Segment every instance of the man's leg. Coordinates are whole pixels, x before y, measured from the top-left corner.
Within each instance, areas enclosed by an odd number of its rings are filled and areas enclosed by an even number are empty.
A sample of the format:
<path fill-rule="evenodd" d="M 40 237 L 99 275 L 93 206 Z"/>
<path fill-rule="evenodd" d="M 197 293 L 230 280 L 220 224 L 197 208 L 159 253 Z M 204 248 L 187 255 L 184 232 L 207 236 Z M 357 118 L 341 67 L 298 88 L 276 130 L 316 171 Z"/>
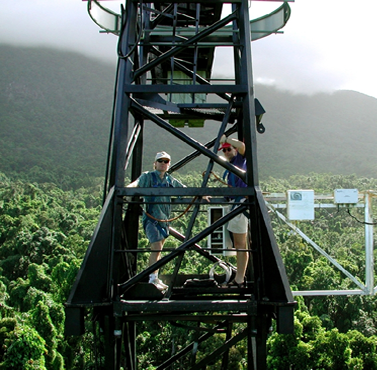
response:
<path fill-rule="evenodd" d="M 249 254 L 248 251 L 238 251 L 240 249 L 246 250 L 247 248 L 247 233 L 237 234 L 238 233 L 233 233 L 233 240 L 234 246 L 237 250 L 237 272 L 235 277 L 234 279 L 236 283 L 241 284 L 244 282 L 244 279 L 248 263 L 249 258 Z"/>
<path fill-rule="evenodd" d="M 160 260 L 161 256 L 161 252 L 165 241 L 165 239 L 161 240 L 156 242 L 150 243 L 151 249 L 152 251 L 149 258 L 149 266 L 150 266 L 159 260 Z M 158 274 L 158 270 L 157 270 L 152 273 L 157 274 Z"/>
<path fill-rule="evenodd" d="M 149 260 L 149 266 L 150 266 L 156 262 L 161 259 L 161 253 L 165 239 L 162 240 L 157 242 L 155 242 L 150 244 L 152 249 Z M 149 283 L 151 283 L 155 285 L 160 291 L 164 291 L 169 287 L 161 281 L 158 277 L 158 270 L 155 270 L 154 272 L 149 275 Z"/>

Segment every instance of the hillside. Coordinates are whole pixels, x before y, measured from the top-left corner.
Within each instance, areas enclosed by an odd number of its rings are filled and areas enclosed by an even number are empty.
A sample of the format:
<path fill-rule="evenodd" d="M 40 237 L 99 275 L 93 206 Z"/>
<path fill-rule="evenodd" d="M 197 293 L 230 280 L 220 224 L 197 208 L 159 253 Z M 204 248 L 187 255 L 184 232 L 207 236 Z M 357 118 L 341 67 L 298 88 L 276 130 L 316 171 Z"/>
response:
<path fill-rule="evenodd" d="M 32 179 L 44 181 L 48 180 L 60 183 L 70 176 L 86 175 L 100 176 L 104 174 L 111 116 L 113 88 L 115 68 L 76 54 L 41 48 L 17 48 L 1 45 L 0 50 L 0 150 L 1 160 L 0 171 L 7 172 L 29 173 Z M 44 179 L 46 173 L 53 178 Z"/>
<path fill-rule="evenodd" d="M 40 48 L 16 48 L 0 44 L 0 152 L 1 158 L 0 171 L 9 174 L 27 174 L 30 181 L 53 181 L 60 185 L 82 176 L 104 176 L 111 117 L 115 67 L 74 53 Z M 322 173 L 347 174 L 377 178 L 377 152 L 374 141 L 377 136 L 377 99 L 352 91 L 340 91 L 333 94 L 296 95 L 269 87 L 256 85 L 256 95 L 266 110 L 263 121 L 267 131 L 262 135 L 257 134 L 259 171 L 262 179 L 268 176 L 277 178 L 313 172 Z M 155 151 L 164 150 L 172 153 L 174 161 L 191 152 L 190 148 L 186 147 L 151 123 L 147 123 L 145 133 L 144 169 L 149 169 Z M 208 122 L 204 128 L 184 128 L 185 132 L 201 142 L 214 138 L 218 123 Z M 198 161 L 193 169 L 190 165 L 187 170 L 204 170 L 206 161 Z"/>
<path fill-rule="evenodd" d="M 319 94 L 311 96 L 301 95 L 295 95 L 261 86 L 257 86 L 256 93 L 266 111 L 263 121 L 266 127 L 265 134 L 258 136 L 260 172 L 280 178 L 295 174 L 306 174 L 310 172 L 342 174 L 356 174 L 360 176 L 372 177 L 377 178 L 377 169 L 375 165 L 377 158 L 377 152 L 375 142 L 377 138 L 377 99 L 354 91 L 338 91 L 332 94 Z"/>

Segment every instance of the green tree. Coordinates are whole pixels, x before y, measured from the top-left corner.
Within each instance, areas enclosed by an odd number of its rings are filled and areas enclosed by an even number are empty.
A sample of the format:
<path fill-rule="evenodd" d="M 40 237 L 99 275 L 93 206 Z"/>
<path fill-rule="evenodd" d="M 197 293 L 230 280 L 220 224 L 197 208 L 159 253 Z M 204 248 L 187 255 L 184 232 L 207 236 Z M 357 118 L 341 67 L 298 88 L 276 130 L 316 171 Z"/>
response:
<path fill-rule="evenodd" d="M 313 349 L 311 355 L 313 359 L 315 369 L 334 370 L 344 370 L 350 368 L 352 351 L 351 351 L 349 338 L 344 334 L 340 333 L 336 328 L 329 331 L 323 331 L 319 333 L 315 340 L 311 342 Z"/>
<path fill-rule="evenodd" d="M 377 356 L 376 351 L 377 341 L 377 337 L 375 336 L 368 338 L 363 335 L 359 332 L 355 330 L 352 330 L 347 333 L 350 342 L 350 346 L 352 353 L 352 358 L 356 358 L 359 359 L 362 365 L 362 369 L 375 370 L 377 369 Z"/>
<path fill-rule="evenodd" d="M 36 307 L 29 311 L 30 313 L 30 326 L 36 328 L 36 329 L 45 342 L 45 346 L 47 351 L 45 355 L 45 359 L 47 368 L 52 369 L 54 364 L 59 361 L 59 357 L 57 357 L 58 335 L 56 328 L 51 319 L 50 314 L 49 308 L 43 301 L 39 301 L 36 305 Z"/>
<path fill-rule="evenodd" d="M 4 341 L 5 353 L 4 351 L 3 361 L 0 365 L 0 369 L 9 370 L 19 369 L 30 370 L 47 370 L 45 366 L 45 355 L 47 354 L 47 350 L 45 346 L 45 341 L 34 328 L 23 324 L 19 325 L 16 325 L 14 329 Z"/>

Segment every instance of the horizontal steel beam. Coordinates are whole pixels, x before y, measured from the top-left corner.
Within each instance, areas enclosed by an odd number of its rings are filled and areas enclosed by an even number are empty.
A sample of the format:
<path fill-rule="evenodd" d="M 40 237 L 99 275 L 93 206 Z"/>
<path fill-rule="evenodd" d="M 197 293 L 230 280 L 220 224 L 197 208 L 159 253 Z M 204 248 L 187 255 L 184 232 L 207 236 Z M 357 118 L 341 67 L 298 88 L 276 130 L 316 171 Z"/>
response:
<path fill-rule="evenodd" d="M 135 85 L 125 85 L 124 88 L 125 93 L 212 93 L 216 94 L 231 93 L 238 95 L 246 94 L 248 91 L 247 85 L 181 85 L 164 85 L 160 84 L 146 85 Z"/>
<path fill-rule="evenodd" d="M 174 311 L 185 312 L 231 311 L 254 312 L 256 315 L 256 304 L 254 301 L 246 300 L 231 300 L 227 301 L 221 300 L 188 300 L 176 301 L 172 300 L 150 301 L 128 301 L 122 300 L 114 303 L 115 312 L 119 313 L 122 312 L 170 312 Z"/>
<path fill-rule="evenodd" d="M 235 196 L 245 196 L 254 197 L 255 191 L 253 187 L 245 188 L 226 188 L 228 187 L 220 188 L 209 188 L 211 187 L 196 188 L 130 188 L 126 187 L 117 189 L 116 194 L 118 196 L 186 196 L 224 196 L 228 197 Z"/>
<path fill-rule="evenodd" d="M 168 314 L 162 317 L 160 313 L 156 313 L 148 314 L 145 313 L 141 314 L 134 314 L 130 313 L 124 317 L 124 321 L 162 321 L 162 319 L 168 321 L 173 321 L 177 320 L 181 321 L 200 322 L 213 322 L 226 320 L 228 322 L 247 322 L 250 320 L 250 316 L 245 313 L 243 314 L 228 314 L 220 315 L 218 314 L 214 315 L 210 314 L 206 315 L 201 314 L 201 315 L 196 314 L 194 315 Z"/>

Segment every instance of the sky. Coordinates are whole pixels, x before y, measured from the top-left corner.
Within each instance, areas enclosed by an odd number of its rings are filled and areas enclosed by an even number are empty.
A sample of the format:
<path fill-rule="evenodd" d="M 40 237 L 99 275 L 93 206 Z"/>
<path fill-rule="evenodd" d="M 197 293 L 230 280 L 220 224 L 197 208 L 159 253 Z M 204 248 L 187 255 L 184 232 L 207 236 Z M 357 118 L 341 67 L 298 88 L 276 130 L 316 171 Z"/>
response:
<path fill-rule="evenodd" d="M 292 11 L 290 19 L 281 33 L 252 42 L 253 77 L 255 82 L 267 84 L 296 93 L 311 94 L 321 92 L 332 92 L 338 90 L 353 90 L 377 98 L 377 82 L 376 73 L 377 59 L 376 44 L 377 30 L 376 26 L 377 0 L 297 0 L 289 3 Z M 87 12 L 87 3 L 80 0 L 2 0 L 0 15 L 0 43 L 24 46 L 45 46 L 79 52 L 115 65 L 117 37 L 111 34 L 100 33 L 100 29 L 90 18 Z M 250 18 L 254 19 L 272 11 L 282 4 L 278 1 L 254 1 L 250 2 Z M 214 72 L 221 75 L 229 69 L 229 56 L 220 49 L 214 67 Z M 119 13 L 121 4 L 125 1 L 105 1 L 101 4 Z"/>

